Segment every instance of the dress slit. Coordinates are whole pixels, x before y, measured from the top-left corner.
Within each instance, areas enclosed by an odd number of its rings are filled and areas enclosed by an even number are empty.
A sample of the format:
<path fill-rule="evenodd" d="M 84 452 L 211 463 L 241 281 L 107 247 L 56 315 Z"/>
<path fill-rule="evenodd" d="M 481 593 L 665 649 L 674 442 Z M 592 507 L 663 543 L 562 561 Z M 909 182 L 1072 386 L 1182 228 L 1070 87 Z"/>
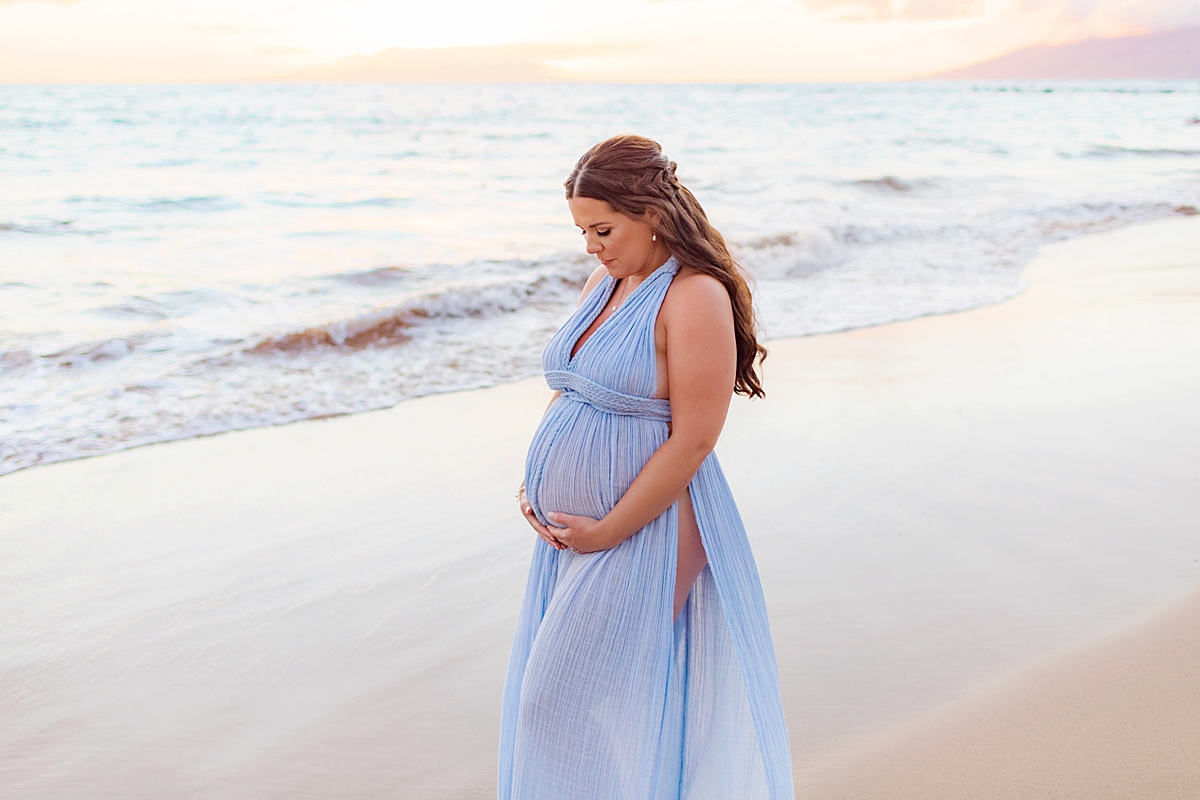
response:
<path fill-rule="evenodd" d="M 674 617 L 677 621 L 696 582 L 707 563 L 707 553 L 704 549 L 703 542 L 699 535 L 699 531 L 689 488 L 685 490 L 677 502 L 676 525 L 677 553 L 675 573 L 675 600 Z M 694 569 L 694 575 L 685 587 L 680 584 L 682 570 L 692 573 L 696 554 L 692 550 L 693 546 L 690 542 L 685 545 L 684 520 L 689 517 L 696 528 L 696 539 L 703 562 L 699 564 L 699 569 Z M 682 589 L 687 589 L 681 600 L 679 595 Z M 686 503 L 687 512 L 683 511 Z M 690 539 L 690 531 L 686 537 Z M 688 556 L 684 560 L 679 557 Z"/>

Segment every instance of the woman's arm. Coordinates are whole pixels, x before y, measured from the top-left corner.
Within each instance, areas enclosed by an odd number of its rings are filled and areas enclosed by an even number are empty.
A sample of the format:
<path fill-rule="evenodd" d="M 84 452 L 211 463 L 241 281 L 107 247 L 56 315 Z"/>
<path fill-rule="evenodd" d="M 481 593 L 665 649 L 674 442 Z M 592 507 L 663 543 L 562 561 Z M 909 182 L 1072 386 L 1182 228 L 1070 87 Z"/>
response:
<path fill-rule="evenodd" d="M 659 319 L 664 323 L 668 382 L 672 414 L 672 431 L 667 441 L 651 457 L 622 498 L 602 520 L 557 513 L 546 515 L 556 526 L 549 531 L 557 541 L 584 553 L 614 547 L 655 519 L 678 499 L 719 439 L 732 396 L 736 371 L 736 349 L 731 304 L 725 288 L 714 278 L 694 273 L 676 278 L 662 306 Z"/>

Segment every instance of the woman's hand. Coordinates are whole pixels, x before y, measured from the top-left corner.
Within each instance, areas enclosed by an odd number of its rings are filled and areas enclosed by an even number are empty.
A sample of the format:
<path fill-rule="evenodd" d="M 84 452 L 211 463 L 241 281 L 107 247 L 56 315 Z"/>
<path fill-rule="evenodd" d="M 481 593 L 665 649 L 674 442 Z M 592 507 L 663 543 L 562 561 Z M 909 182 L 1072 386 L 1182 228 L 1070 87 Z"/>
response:
<path fill-rule="evenodd" d="M 557 550 L 567 549 L 567 545 L 556 538 L 553 532 L 539 521 L 527 497 L 524 485 L 522 485 L 517 495 L 521 512 L 530 525 L 546 543 Z"/>
<path fill-rule="evenodd" d="M 589 553 L 610 549 L 620 544 L 624 537 L 614 540 L 607 533 L 601 522 L 592 518 L 549 511 L 546 516 L 556 526 L 549 529 L 552 534 L 560 543 L 579 553 Z"/>

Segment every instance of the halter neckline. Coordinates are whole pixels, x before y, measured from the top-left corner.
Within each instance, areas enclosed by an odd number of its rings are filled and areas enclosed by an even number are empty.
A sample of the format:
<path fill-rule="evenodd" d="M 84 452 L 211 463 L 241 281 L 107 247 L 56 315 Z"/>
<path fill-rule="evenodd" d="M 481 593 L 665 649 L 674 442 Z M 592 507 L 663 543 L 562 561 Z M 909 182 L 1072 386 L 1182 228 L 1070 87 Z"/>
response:
<path fill-rule="evenodd" d="M 603 312 L 611 299 L 617 279 L 610 275 L 606 275 L 602 283 L 597 285 L 594 294 L 602 285 L 608 288 L 607 292 L 601 293 L 604 298 L 603 302 L 598 304 L 585 315 L 586 322 L 572 339 L 567 354 L 567 366 L 572 365 L 590 341 L 596 337 L 616 316 L 638 296 L 644 286 L 651 283 L 662 273 L 669 272 L 672 276 L 678 271 L 679 266 L 675 256 L 671 255 L 666 261 L 643 279 L 621 302 L 612 312 L 576 349 L 575 346 L 579 339 Z"/>

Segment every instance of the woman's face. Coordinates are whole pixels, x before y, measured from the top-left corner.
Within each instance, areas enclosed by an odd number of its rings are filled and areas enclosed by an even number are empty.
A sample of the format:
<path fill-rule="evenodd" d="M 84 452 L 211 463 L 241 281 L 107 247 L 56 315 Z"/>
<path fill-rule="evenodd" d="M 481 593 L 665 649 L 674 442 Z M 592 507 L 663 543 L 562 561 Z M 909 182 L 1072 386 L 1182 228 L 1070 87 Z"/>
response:
<path fill-rule="evenodd" d="M 596 255 L 612 277 L 621 278 L 653 271 L 667 256 L 660 257 L 665 249 L 661 243 L 652 240 L 653 228 L 648 222 L 629 217 L 613 209 L 607 202 L 590 198 L 576 197 L 568 201 L 575 224 L 580 228 L 585 239 L 587 253 Z"/>

